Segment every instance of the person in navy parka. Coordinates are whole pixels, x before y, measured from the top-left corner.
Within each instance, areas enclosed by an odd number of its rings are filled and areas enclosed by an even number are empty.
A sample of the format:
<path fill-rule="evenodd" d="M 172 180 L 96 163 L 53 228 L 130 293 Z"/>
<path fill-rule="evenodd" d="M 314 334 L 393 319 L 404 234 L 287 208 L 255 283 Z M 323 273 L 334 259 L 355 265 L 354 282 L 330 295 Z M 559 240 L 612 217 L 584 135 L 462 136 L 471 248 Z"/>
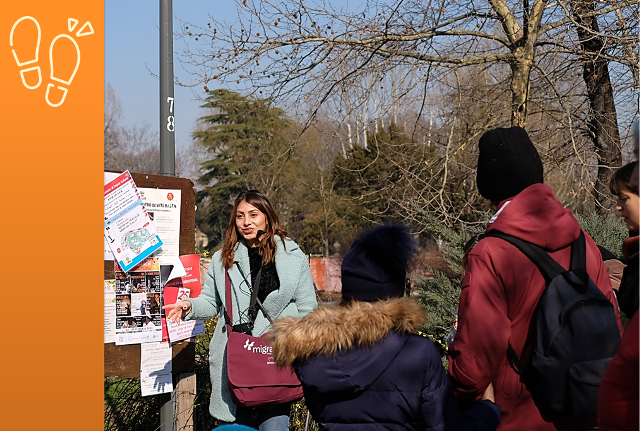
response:
<path fill-rule="evenodd" d="M 337 305 L 320 307 L 305 317 L 280 319 L 274 322 L 270 335 L 275 361 L 280 366 L 293 366 L 303 385 L 306 404 L 322 430 L 336 431 L 345 430 L 463 430 L 492 431 L 496 429 L 501 417 L 500 408 L 492 402 L 492 386 L 488 388 L 483 399 L 474 403 L 464 412 L 460 412 L 437 350 L 432 341 L 415 333 L 425 322 L 424 310 L 413 298 L 403 297 L 407 264 L 414 250 L 413 241 L 404 227 L 384 225 L 369 231 L 353 244 L 342 262 L 342 302 Z"/>

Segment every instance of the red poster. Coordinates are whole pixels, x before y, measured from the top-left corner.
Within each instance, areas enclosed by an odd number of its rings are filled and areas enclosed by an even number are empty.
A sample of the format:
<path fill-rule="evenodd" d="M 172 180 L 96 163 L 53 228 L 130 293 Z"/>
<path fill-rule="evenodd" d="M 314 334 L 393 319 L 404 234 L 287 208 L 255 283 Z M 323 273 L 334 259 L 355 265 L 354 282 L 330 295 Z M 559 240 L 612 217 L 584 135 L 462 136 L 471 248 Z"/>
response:
<path fill-rule="evenodd" d="M 163 294 L 164 304 L 173 304 L 184 299 L 198 297 L 202 289 L 200 278 L 200 254 L 191 255 L 179 256 L 186 273 L 184 276 L 170 280 L 164 286 Z M 167 324 L 163 316 L 162 335 L 163 341 L 169 340 L 169 335 L 167 329 Z"/>

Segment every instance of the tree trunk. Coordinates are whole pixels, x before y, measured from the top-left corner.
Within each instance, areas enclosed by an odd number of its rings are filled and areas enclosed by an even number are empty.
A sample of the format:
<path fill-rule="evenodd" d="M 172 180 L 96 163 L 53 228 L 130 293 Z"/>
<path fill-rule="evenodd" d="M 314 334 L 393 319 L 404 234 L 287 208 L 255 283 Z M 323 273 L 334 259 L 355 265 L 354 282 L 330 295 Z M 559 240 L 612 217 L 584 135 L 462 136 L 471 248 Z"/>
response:
<path fill-rule="evenodd" d="M 323 223 L 324 227 L 322 235 L 322 240 L 324 252 L 324 257 L 328 258 L 330 253 L 329 244 L 329 217 L 327 205 L 327 198 L 326 191 L 324 185 L 324 174 L 321 170 L 321 189 L 322 193 L 321 195 L 322 199 L 323 219 Z"/>
<path fill-rule="evenodd" d="M 528 97 L 530 82 L 531 65 L 533 64 L 533 48 L 532 43 L 528 43 L 519 47 L 514 50 L 514 59 L 511 64 L 512 75 L 511 88 L 512 101 L 511 106 L 511 125 L 526 128 L 527 117 Z"/>
<path fill-rule="evenodd" d="M 347 121 L 346 125 L 347 125 L 348 132 L 348 136 L 349 148 L 352 149 L 353 149 L 353 140 L 351 124 Z M 344 152 L 344 158 L 346 158 L 346 152 Z"/>
<path fill-rule="evenodd" d="M 572 2 L 572 11 L 576 20 L 579 24 L 577 31 L 581 46 L 585 54 L 583 66 L 583 76 L 586 87 L 590 105 L 590 114 L 589 125 L 590 137 L 594 144 L 598 166 L 597 178 L 594 187 L 597 213 L 601 215 L 609 213 L 615 202 L 608 188 L 609 182 L 615 168 L 620 167 L 622 161 L 619 131 L 617 121 L 617 115 L 607 61 L 597 54 L 604 52 L 606 42 L 600 34 L 596 17 L 584 15 L 594 11 L 595 7 L 594 2 Z"/>

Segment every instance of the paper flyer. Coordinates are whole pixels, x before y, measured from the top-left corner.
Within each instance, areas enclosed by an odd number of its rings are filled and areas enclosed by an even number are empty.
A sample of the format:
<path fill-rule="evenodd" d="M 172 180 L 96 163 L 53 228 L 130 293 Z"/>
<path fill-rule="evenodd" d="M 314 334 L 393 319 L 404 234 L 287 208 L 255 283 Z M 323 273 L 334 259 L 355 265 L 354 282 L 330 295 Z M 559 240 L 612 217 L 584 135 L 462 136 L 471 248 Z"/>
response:
<path fill-rule="evenodd" d="M 184 269 L 181 263 L 179 257 L 173 258 L 174 265 L 170 264 L 160 265 L 160 283 L 162 287 L 162 292 L 164 292 L 164 287 L 171 277 L 171 274 L 175 272 L 175 266 L 176 265 L 179 265 L 178 271 L 179 273 L 181 268 L 184 273 Z M 162 341 L 168 342 L 169 340 L 166 323 L 165 314 L 165 310 L 161 309 L 161 317 L 162 337 Z M 161 305 L 165 305 L 163 300 Z M 162 293 L 162 299 L 164 296 Z"/>
<path fill-rule="evenodd" d="M 150 219 L 163 243 L 162 248 L 156 251 L 153 256 L 159 258 L 161 265 L 173 264 L 173 260 L 178 258 L 179 254 L 180 221 L 181 201 L 181 190 L 142 188 L 138 188 L 142 202 Z"/>
<path fill-rule="evenodd" d="M 109 243 L 105 235 L 104 242 L 104 260 L 114 260 L 113 255 L 110 248 Z M 104 172 L 104 185 L 108 184 L 110 182 L 119 176 L 121 174 L 110 172 Z"/>
<path fill-rule="evenodd" d="M 160 266 L 157 258 L 147 258 L 128 272 L 124 272 L 117 263 L 114 264 L 115 274 L 115 341 L 116 345 L 134 344 L 161 341 L 162 337 L 161 315 L 162 297 L 162 289 L 160 281 Z"/>
<path fill-rule="evenodd" d="M 172 320 L 167 321 L 167 326 L 168 336 L 171 343 L 192 338 L 198 335 L 204 334 L 204 321 L 196 320 L 184 322 L 184 321 L 178 324 L 173 322 Z"/>
<path fill-rule="evenodd" d="M 165 281 L 165 285 L 167 281 L 186 276 L 186 272 L 182 262 L 179 257 L 175 257 L 177 258 L 173 258 L 173 261 L 171 266 L 171 270 L 166 280 Z"/>
<path fill-rule="evenodd" d="M 169 343 L 161 342 L 155 343 L 145 343 L 141 344 L 141 370 L 140 368 L 141 381 L 140 379 L 142 396 L 146 396 L 171 392 L 173 391 L 172 370 L 172 350 Z"/>
<path fill-rule="evenodd" d="M 104 235 L 115 259 L 124 272 L 128 271 L 161 247 L 163 244 L 144 206 L 139 192 L 129 172 L 126 171 L 104 186 Z"/>
<path fill-rule="evenodd" d="M 111 343 L 115 342 L 116 316 L 116 295 L 115 280 L 104 280 L 104 343 Z"/>
<path fill-rule="evenodd" d="M 179 278 L 169 280 L 164 287 L 164 304 L 172 304 L 187 298 L 195 298 L 201 293 L 200 270 L 200 254 L 179 256 L 186 274 Z M 204 323 L 201 321 L 190 321 L 177 324 L 170 320 L 166 320 L 167 333 L 169 340 L 173 343 L 182 340 L 191 338 L 204 333 Z"/>
<path fill-rule="evenodd" d="M 190 293 L 191 293 L 189 297 L 194 298 L 199 296 L 202 289 L 200 275 L 200 254 L 193 254 L 191 255 L 184 255 L 179 257 L 181 263 L 184 269 L 184 274 L 179 278 L 169 279 L 165 286 L 166 287 L 183 287 L 189 289 Z"/>

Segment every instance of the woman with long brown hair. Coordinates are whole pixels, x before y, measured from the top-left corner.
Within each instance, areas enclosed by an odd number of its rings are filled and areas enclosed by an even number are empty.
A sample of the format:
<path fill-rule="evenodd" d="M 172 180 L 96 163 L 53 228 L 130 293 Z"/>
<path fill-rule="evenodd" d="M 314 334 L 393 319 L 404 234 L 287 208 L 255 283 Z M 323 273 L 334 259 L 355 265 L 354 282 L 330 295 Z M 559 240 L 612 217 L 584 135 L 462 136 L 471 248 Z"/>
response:
<path fill-rule="evenodd" d="M 213 255 L 200 296 L 163 307 L 167 310 L 167 318 L 175 321 L 184 320 L 207 320 L 221 314 L 210 344 L 210 362 L 211 396 L 209 409 L 212 416 L 224 423 L 235 422 L 244 425 L 251 425 L 251 415 L 257 410 L 258 426 L 261 431 L 288 430 L 290 405 L 286 404 L 273 408 L 249 408 L 236 406 L 231 400 L 227 384 L 226 348 L 227 336 L 223 331 L 225 325 L 223 314 L 225 299 L 225 271 L 229 275 L 232 290 L 233 330 L 259 336 L 270 330 L 270 323 L 260 307 L 260 303 L 272 320 L 282 317 L 302 317 L 317 307 L 315 292 L 307 258 L 297 244 L 287 237 L 287 233 L 280 227 L 278 216 L 266 195 L 256 190 L 249 190 L 239 194 L 235 200 L 222 249 Z M 251 294 L 253 288 L 257 288 L 257 306 L 250 308 Z"/>

